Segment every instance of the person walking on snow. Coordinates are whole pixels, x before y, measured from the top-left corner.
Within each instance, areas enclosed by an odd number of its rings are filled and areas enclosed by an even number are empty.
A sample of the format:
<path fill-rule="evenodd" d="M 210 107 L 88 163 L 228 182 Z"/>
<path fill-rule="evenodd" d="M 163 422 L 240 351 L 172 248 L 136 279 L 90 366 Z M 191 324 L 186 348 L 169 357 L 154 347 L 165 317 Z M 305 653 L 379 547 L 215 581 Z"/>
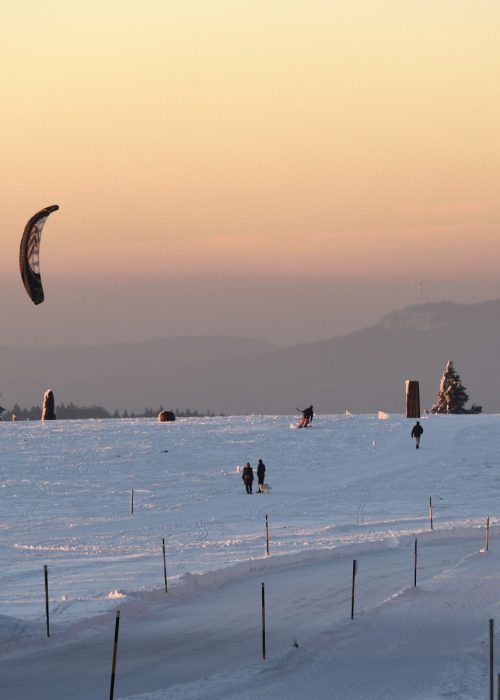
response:
<path fill-rule="evenodd" d="M 266 469 L 265 465 L 262 460 L 263 459 L 259 459 L 258 466 L 257 466 L 258 488 L 258 493 L 262 493 L 262 486 L 264 485 L 265 473 Z"/>
<path fill-rule="evenodd" d="M 420 438 L 424 431 L 422 427 L 419 422 L 420 421 L 417 421 L 411 432 L 411 437 L 416 439 L 416 449 L 419 449 Z"/>
<path fill-rule="evenodd" d="M 242 471 L 242 478 L 245 485 L 247 494 L 252 494 L 252 485 L 254 478 L 253 469 L 248 461 Z"/>

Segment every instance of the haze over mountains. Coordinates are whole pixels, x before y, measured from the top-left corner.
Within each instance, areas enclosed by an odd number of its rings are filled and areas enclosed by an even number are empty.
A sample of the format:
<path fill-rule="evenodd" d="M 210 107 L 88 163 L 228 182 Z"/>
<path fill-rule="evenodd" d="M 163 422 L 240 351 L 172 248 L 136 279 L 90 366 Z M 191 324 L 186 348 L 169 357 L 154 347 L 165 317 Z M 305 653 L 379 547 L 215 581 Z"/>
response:
<path fill-rule="evenodd" d="M 142 411 L 146 406 L 206 410 L 228 414 L 262 413 L 293 414 L 297 407 L 313 403 L 318 413 L 365 412 L 404 412 L 404 380 L 408 378 L 420 380 L 422 406 L 430 408 L 437 395 L 439 381 L 447 360 L 453 360 L 473 402 L 482 405 L 485 412 L 500 412 L 500 299 L 471 305 L 442 302 L 411 306 L 384 316 L 377 324 L 340 337 L 282 348 L 258 339 L 217 336 L 168 338 L 143 342 L 88 347 L 26 348 L 0 347 L 0 389 L 3 405 L 10 409 L 15 402 L 25 407 L 40 403 L 44 389 L 53 388 L 57 402 L 74 402 L 80 405 L 98 404 L 109 410 Z"/>

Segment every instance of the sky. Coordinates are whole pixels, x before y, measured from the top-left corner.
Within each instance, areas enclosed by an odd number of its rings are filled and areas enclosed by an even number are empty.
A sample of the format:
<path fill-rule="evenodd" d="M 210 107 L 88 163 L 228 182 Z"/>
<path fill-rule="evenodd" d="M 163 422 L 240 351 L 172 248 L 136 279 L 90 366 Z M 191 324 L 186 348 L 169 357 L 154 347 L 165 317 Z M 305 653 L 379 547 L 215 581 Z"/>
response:
<path fill-rule="evenodd" d="M 67 335 L 107 340 L 178 333 L 244 332 L 284 343 L 345 332 L 403 304 L 419 302 L 418 283 L 423 278 L 428 298 L 471 301 L 500 296 L 496 267 L 500 251 L 500 207 L 496 193 L 500 174 L 499 4 L 491 0 L 359 0 L 349 3 L 326 0 L 135 0 L 105 1 L 5 0 L 0 7 L 1 113 L 2 152 L 0 175 L 4 197 L 0 271 L 3 281 L 4 342 L 24 342 L 28 325 L 62 343 Z M 19 284 L 17 260 L 20 235 L 29 216 L 53 202 L 61 206 L 45 228 L 40 264 L 49 310 L 31 309 Z M 147 328 L 119 302 L 132 297 L 139 307 L 151 307 L 161 299 L 162 284 L 169 301 L 175 296 L 175 310 L 162 309 L 162 326 Z M 328 290 L 313 323 L 301 289 Z M 219 319 L 213 305 L 229 294 L 235 302 Z M 295 321 L 289 310 L 296 303 L 302 311 Z M 199 304 L 182 298 L 187 288 Z"/>

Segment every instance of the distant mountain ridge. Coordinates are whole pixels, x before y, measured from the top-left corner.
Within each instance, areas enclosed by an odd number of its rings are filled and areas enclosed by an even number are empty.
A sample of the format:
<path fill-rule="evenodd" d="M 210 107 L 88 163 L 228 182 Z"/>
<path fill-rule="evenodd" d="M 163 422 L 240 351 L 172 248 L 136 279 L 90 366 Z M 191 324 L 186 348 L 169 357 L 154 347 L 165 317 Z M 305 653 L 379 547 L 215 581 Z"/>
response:
<path fill-rule="evenodd" d="M 389 313 L 376 324 L 349 334 L 327 340 L 281 348 L 257 339 L 214 336 L 168 338 L 137 343 L 96 346 L 88 348 L 0 348 L 0 389 L 3 405 L 39 403 L 43 390 L 53 388 L 57 401 L 102 405 L 110 411 L 127 409 L 138 412 L 151 405 L 206 410 L 228 414 L 260 413 L 291 414 L 299 406 L 313 404 L 319 413 L 404 411 L 404 379 L 420 380 L 422 405 L 430 408 L 437 395 L 439 380 L 447 360 L 453 360 L 473 402 L 482 404 L 485 412 L 500 412 L 500 299 L 470 305 L 447 302 L 419 304 Z"/>
<path fill-rule="evenodd" d="M 460 304 L 449 301 L 445 301 L 438 303 L 428 303 L 412 306 L 387 314 L 382 318 L 381 323 L 385 328 L 393 328 L 397 327 L 420 330 L 429 330 L 433 328 L 450 325 L 459 320 L 471 320 L 475 317 L 485 316 L 500 317 L 500 299 L 473 304 Z"/>

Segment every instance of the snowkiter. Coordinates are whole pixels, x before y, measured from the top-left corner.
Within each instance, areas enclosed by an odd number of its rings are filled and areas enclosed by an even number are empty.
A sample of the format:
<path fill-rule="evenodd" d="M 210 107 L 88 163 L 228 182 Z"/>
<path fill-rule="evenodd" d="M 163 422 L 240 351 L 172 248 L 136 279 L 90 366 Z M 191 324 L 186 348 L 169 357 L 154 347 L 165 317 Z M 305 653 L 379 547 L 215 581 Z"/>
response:
<path fill-rule="evenodd" d="M 313 406 L 312 405 L 307 408 L 303 410 L 299 409 L 302 414 L 302 418 L 300 422 L 298 427 L 300 428 L 304 427 L 308 427 L 312 421 L 314 416 Z"/>
<path fill-rule="evenodd" d="M 248 494 L 252 494 L 252 486 L 254 478 L 253 469 L 248 461 L 243 469 L 242 476 L 243 481 L 245 485 L 247 495 Z"/>
<path fill-rule="evenodd" d="M 266 468 L 264 463 L 263 462 L 260 458 L 258 464 L 257 468 L 258 486 L 258 493 L 262 493 L 262 487 L 264 483 L 265 478 L 265 474 Z"/>
<path fill-rule="evenodd" d="M 424 431 L 419 421 L 417 421 L 411 432 L 411 437 L 416 439 L 416 449 L 419 449 L 420 438 Z"/>

